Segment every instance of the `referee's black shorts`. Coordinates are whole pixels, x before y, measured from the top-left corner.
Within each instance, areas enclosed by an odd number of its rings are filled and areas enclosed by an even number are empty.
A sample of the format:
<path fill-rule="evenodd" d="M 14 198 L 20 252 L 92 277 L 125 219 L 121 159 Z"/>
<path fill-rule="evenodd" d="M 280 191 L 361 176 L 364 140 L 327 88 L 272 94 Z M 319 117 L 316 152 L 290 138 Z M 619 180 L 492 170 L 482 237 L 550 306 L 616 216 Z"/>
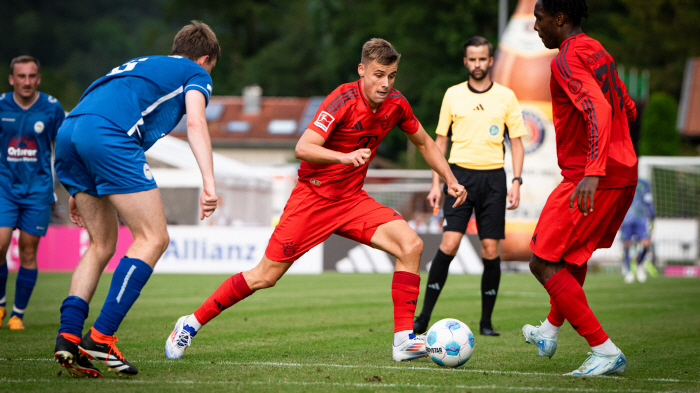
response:
<path fill-rule="evenodd" d="M 448 194 L 446 184 L 443 190 L 445 194 L 443 231 L 465 232 L 473 210 L 475 211 L 479 239 L 505 239 L 505 217 L 507 193 L 506 174 L 503 168 L 488 170 L 477 170 L 467 169 L 451 163 L 451 169 L 458 182 L 466 188 L 468 195 L 466 201 L 461 205 L 455 208 L 452 207 L 456 199 Z"/>

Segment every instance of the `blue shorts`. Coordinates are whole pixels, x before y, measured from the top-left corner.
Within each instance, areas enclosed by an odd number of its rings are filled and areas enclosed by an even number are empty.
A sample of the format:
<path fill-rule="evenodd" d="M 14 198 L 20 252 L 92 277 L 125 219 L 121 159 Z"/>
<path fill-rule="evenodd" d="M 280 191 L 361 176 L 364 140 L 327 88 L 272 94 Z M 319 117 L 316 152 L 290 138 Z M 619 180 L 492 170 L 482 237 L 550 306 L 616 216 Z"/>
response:
<path fill-rule="evenodd" d="M 157 186 L 146 160 L 144 152 L 138 140 L 106 119 L 96 115 L 83 115 L 66 118 L 58 133 L 56 141 L 55 168 L 57 177 L 71 195 L 81 191 L 96 197 L 107 195 L 133 193 L 153 189 Z"/>
<path fill-rule="evenodd" d="M 51 215 L 51 205 L 44 203 L 23 203 L 14 199 L 4 189 L 0 188 L 0 227 L 5 227 L 18 228 L 23 231 L 35 236 L 43 236 L 46 234 Z"/>
<path fill-rule="evenodd" d="M 634 236 L 638 240 L 644 240 L 649 239 L 648 220 L 645 218 L 635 217 L 627 218 L 622 224 L 620 228 L 621 233 L 623 241 L 630 241 Z"/>

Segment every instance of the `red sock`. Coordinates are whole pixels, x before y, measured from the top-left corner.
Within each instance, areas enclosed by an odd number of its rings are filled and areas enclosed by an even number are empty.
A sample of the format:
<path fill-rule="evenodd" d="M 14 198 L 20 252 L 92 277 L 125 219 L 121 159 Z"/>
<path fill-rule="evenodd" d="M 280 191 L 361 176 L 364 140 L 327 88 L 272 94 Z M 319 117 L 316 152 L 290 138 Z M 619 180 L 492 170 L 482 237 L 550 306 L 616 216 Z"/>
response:
<path fill-rule="evenodd" d="M 587 270 L 587 262 L 580 266 L 570 263 L 566 263 L 565 267 L 582 287 L 585 281 Z M 558 309 L 554 301 L 550 299 L 551 308 L 547 318 L 550 323 L 555 326 L 562 326 L 565 320 L 563 313 Z"/>
<path fill-rule="evenodd" d="M 559 309 L 577 332 L 586 339 L 591 347 L 604 343 L 609 338 L 588 305 L 584 291 L 568 269 L 561 269 L 548 280 L 544 286 L 551 298 Z"/>
<path fill-rule="evenodd" d="M 197 320 L 204 325 L 217 316 L 224 310 L 242 300 L 252 294 L 253 292 L 249 287 L 244 278 L 242 273 L 238 273 L 225 280 L 204 302 L 194 313 Z"/>
<path fill-rule="evenodd" d="M 64 332 L 58 335 L 61 336 L 62 336 L 68 340 L 76 344 L 79 344 L 81 341 L 81 337 L 79 337 L 75 335 L 68 333 Z"/>
<path fill-rule="evenodd" d="M 413 330 L 413 321 L 419 292 L 420 280 L 420 276 L 415 274 L 403 271 L 396 271 L 393 276 L 392 285 L 392 298 L 394 306 L 394 323 L 395 325 L 394 332 L 409 330 Z"/>

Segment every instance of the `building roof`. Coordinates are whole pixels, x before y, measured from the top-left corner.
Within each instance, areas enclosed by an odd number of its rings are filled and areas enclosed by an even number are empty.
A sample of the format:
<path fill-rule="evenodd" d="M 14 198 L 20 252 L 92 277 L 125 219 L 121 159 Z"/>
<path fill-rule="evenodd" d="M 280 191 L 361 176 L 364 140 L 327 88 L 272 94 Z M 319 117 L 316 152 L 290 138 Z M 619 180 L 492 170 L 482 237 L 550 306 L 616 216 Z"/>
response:
<path fill-rule="evenodd" d="M 686 62 L 684 78 L 677 120 L 677 128 L 682 135 L 696 137 L 700 137 L 700 56 L 693 58 L 689 58 Z"/>
<path fill-rule="evenodd" d="M 294 145 L 311 121 L 324 97 L 312 97 L 308 98 L 294 97 L 259 97 L 259 110 L 255 112 L 255 104 L 252 112 L 246 113 L 244 106 L 244 97 L 236 96 L 212 96 L 206 110 L 206 115 L 213 146 L 218 147 L 236 146 L 241 147 L 289 147 Z M 186 138 L 186 124 L 184 116 L 177 127 L 172 131 L 171 135 L 182 139 Z"/>

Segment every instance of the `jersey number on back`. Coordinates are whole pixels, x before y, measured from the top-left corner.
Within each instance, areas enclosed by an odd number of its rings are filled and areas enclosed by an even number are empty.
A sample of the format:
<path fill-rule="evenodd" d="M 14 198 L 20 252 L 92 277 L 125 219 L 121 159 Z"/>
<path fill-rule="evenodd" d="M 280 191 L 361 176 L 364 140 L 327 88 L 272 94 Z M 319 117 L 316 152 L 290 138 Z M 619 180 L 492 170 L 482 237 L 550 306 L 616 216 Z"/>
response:
<path fill-rule="evenodd" d="M 135 61 L 131 61 L 113 69 L 111 71 L 108 75 L 113 75 L 133 70 L 139 62 L 145 61 L 149 58 L 142 58 Z"/>
<path fill-rule="evenodd" d="M 612 109 L 612 115 L 614 116 L 615 107 L 614 102 L 614 96 L 612 91 L 610 88 L 610 80 L 612 80 L 612 85 L 616 92 L 619 99 L 619 107 L 621 112 L 624 106 L 624 102 L 622 90 L 618 85 L 617 80 L 617 72 L 615 63 L 611 61 L 595 69 L 596 78 L 603 83 L 601 89 L 604 94 L 608 93 L 610 98 L 609 99 Z"/>

